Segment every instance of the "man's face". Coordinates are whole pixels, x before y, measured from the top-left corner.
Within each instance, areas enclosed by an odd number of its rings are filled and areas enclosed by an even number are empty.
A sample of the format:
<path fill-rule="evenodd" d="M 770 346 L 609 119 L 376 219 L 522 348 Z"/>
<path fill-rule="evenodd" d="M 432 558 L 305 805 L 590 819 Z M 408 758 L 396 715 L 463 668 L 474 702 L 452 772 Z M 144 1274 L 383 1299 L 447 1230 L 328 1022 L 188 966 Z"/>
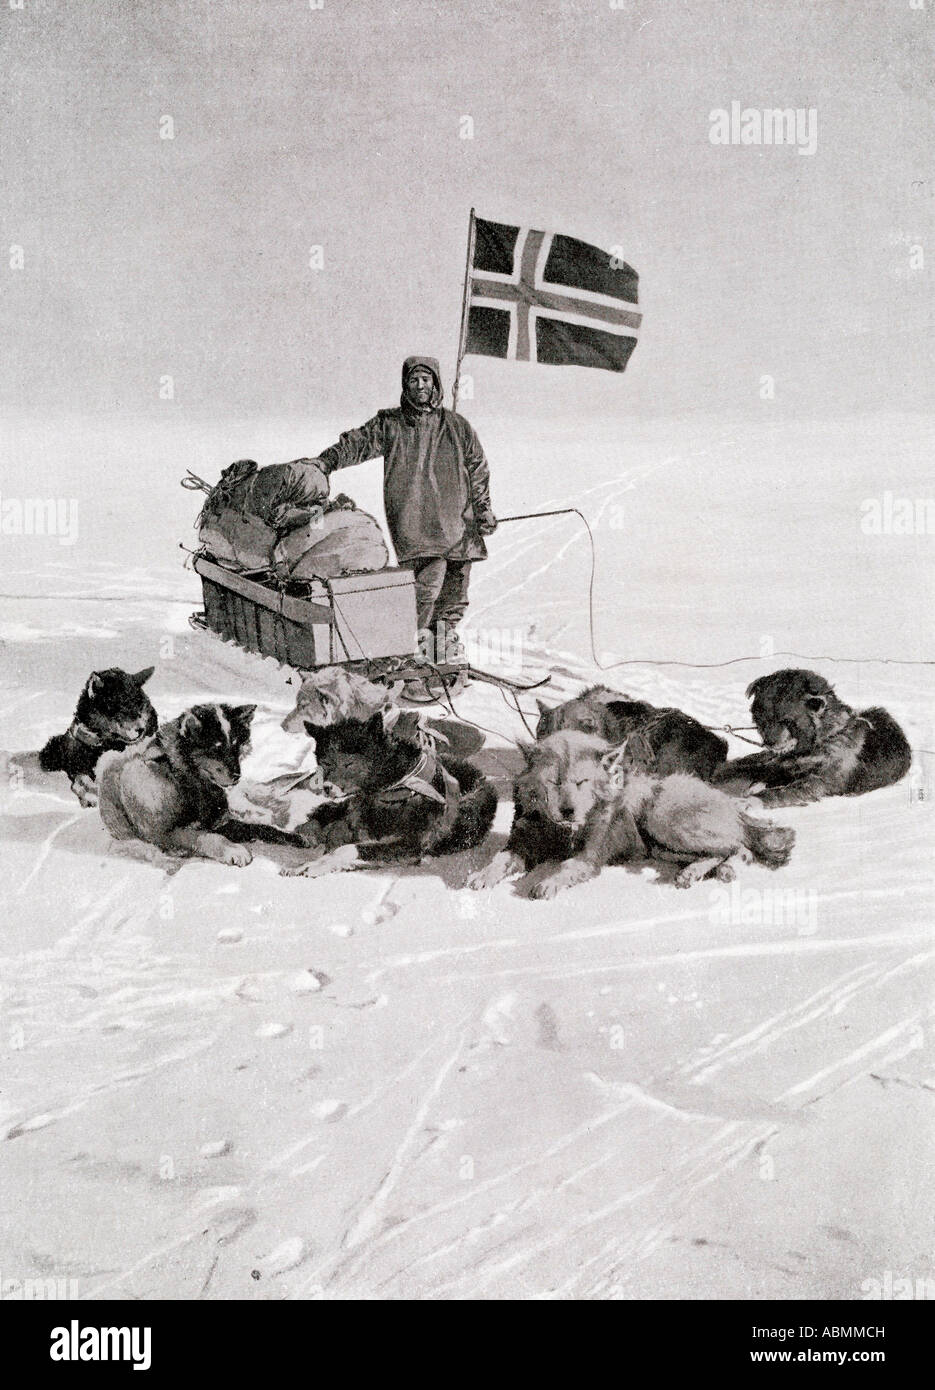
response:
<path fill-rule="evenodd" d="M 414 367 L 407 376 L 407 393 L 413 401 L 420 405 L 427 405 L 431 400 L 434 388 L 434 379 L 431 372 L 427 368 L 421 367 Z"/>

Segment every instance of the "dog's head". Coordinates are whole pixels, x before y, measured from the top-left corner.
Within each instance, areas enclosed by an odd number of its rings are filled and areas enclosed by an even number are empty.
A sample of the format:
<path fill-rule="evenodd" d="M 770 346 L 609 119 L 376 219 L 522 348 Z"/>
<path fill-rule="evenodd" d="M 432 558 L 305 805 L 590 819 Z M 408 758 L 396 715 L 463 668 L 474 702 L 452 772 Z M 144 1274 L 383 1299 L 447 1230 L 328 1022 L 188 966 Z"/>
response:
<path fill-rule="evenodd" d="M 201 704 L 188 709 L 179 719 L 179 740 L 189 761 L 203 777 L 220 787 L 231 787 L 240 779 L 241 760 L 249 749 L 251 724 L 256 705 L 233 706 L 225 704 Z"/>
<path fill-rule="evenodd" d="M 143 687 L 155 670 L 150 667 L 132 674 L 118 668 L 109 668 L 90 675 L 79 700 L 76 715 L 80 722 L 100 736 L 105 742 L 131 744 L 154 732 L 157 725 L 157 715 Z"/>
<path fill-rule="evenodd" d="M 307 722 L 322 727 L 348 719 L 367 720 L 375 713 L 393 707 L 397 696 L 402 687 L 401 681 L 388 688 L 354 672 L 348 672 L 338 665 L 305 677 L 298 694 L 295 709 L 283 720 L 282 727 L 287 733 L 303 734 Z"/>
<path fill-rule="evenodd" d="M 612 742 L 616 739 L 617 722 L 613 711 L 604 700 L 597 698 L 597 691 L 585 691 L 581 695 L 558 706 L 550 708 L 540 700 L 536 700 L 540 713 L 535 736 L 540 740 L 563 730 L 579 731 Z"/>
<path fill-rule="evenodd" d="M 346 719 L 334 724 L 317 725 L 310 721 L 305 721 L 304 732 L 314 738 L 316 757 L 324 782 L 332 784 L 347 795 L 373 784 L 375 772 L 384 764 L 389 741 L 382 713 L 378 711 L 366 720 Z"/>
<path fill-rule="evenodd" d="M 751 701 L 751 715 L 765 745 L 779 752 L 806 754 L 818 746 L 824 738 L 841 726 L 850 714 L 850 709 L 839 700 L 830 684 L 818 674 L 804 669 L 784 669 L 754 680 L 745 692 Z"/>
<path fill-rule="evenodd" d="M 540 716 L 536 731 L 537 738 L 541 739 L 561 730 L 577 730 L 614 743 L 619 742 L 635 729 L 641 728 L 656 711 L 654 706 L 642 701 L 631 700 L 623 694 L 599 685 L 585 690 L 578 696 L 558 706 L 550 708 L 537 699 Z"/>
<path fill-rule="evenodd" d="M 580 831 L 599 802 L 606 800 L 613 792 L 608 759 L 614 753 L 607 741 L 579 731 L 565 730 L 548 736 L 531 745 L 521 745 L 526 765 L 516 782 L 514 792 L 516 804 L 525 813 L 537 814 L 570 831 Z"/>

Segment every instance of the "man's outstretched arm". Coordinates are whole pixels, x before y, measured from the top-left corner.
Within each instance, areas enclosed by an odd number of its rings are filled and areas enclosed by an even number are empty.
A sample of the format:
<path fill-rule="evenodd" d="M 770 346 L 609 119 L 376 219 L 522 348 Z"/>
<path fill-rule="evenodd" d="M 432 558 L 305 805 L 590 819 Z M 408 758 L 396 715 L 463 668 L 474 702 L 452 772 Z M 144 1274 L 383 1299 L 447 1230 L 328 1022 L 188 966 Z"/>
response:
<path fill-rule="evenodd" d="M 368 420 L 363 426 L 342 433 L 338 441 L 321 452 L 318 458 L 327 473 L 356 464 L 380 456 L 384 450 L 384 420 L 381 413 Z"/>

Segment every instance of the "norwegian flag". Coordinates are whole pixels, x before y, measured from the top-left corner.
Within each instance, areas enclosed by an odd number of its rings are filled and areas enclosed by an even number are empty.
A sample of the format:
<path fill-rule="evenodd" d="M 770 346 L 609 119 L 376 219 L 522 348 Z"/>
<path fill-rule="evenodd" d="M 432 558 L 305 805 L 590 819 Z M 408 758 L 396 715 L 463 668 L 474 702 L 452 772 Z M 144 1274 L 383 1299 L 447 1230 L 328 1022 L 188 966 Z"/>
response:
<path fill-rule="evenodd" d="M 464 352 L 555 365 L 572 365 L 624 371 L 635 345 L 642 314 L 638 310 L 638 272 L 608 252 L 567 236 L 475 218 L 470 273 L 467 329 Z"/>

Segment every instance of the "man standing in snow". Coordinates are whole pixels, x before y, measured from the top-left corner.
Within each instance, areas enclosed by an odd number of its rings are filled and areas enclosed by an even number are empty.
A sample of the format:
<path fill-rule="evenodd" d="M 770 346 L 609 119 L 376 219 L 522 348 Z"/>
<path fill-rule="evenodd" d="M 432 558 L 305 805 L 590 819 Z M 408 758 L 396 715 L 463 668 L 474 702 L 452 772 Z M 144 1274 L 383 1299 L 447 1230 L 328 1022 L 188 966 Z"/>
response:
<path fill-rule="evenodd" d="M 488 463 L 474 429 L 464 417 L 443 407 L 443 392 L 438 361 L 430 356 L 407 357 L 402 367 L 402 394 L 399 407 L 382 410 L 358 429 L 348 430 L 318 458 L 327 473 L 383 455 L 384 463 L 384 503 L 389 530 L 399 563 L 414 570 L 419 637 L 425 656 L 438 661 L 464 657 L 456 631 L 467 610 L 471 563 L 487 558 L 485 539 L 498 525 L 490 504 Z"/>

